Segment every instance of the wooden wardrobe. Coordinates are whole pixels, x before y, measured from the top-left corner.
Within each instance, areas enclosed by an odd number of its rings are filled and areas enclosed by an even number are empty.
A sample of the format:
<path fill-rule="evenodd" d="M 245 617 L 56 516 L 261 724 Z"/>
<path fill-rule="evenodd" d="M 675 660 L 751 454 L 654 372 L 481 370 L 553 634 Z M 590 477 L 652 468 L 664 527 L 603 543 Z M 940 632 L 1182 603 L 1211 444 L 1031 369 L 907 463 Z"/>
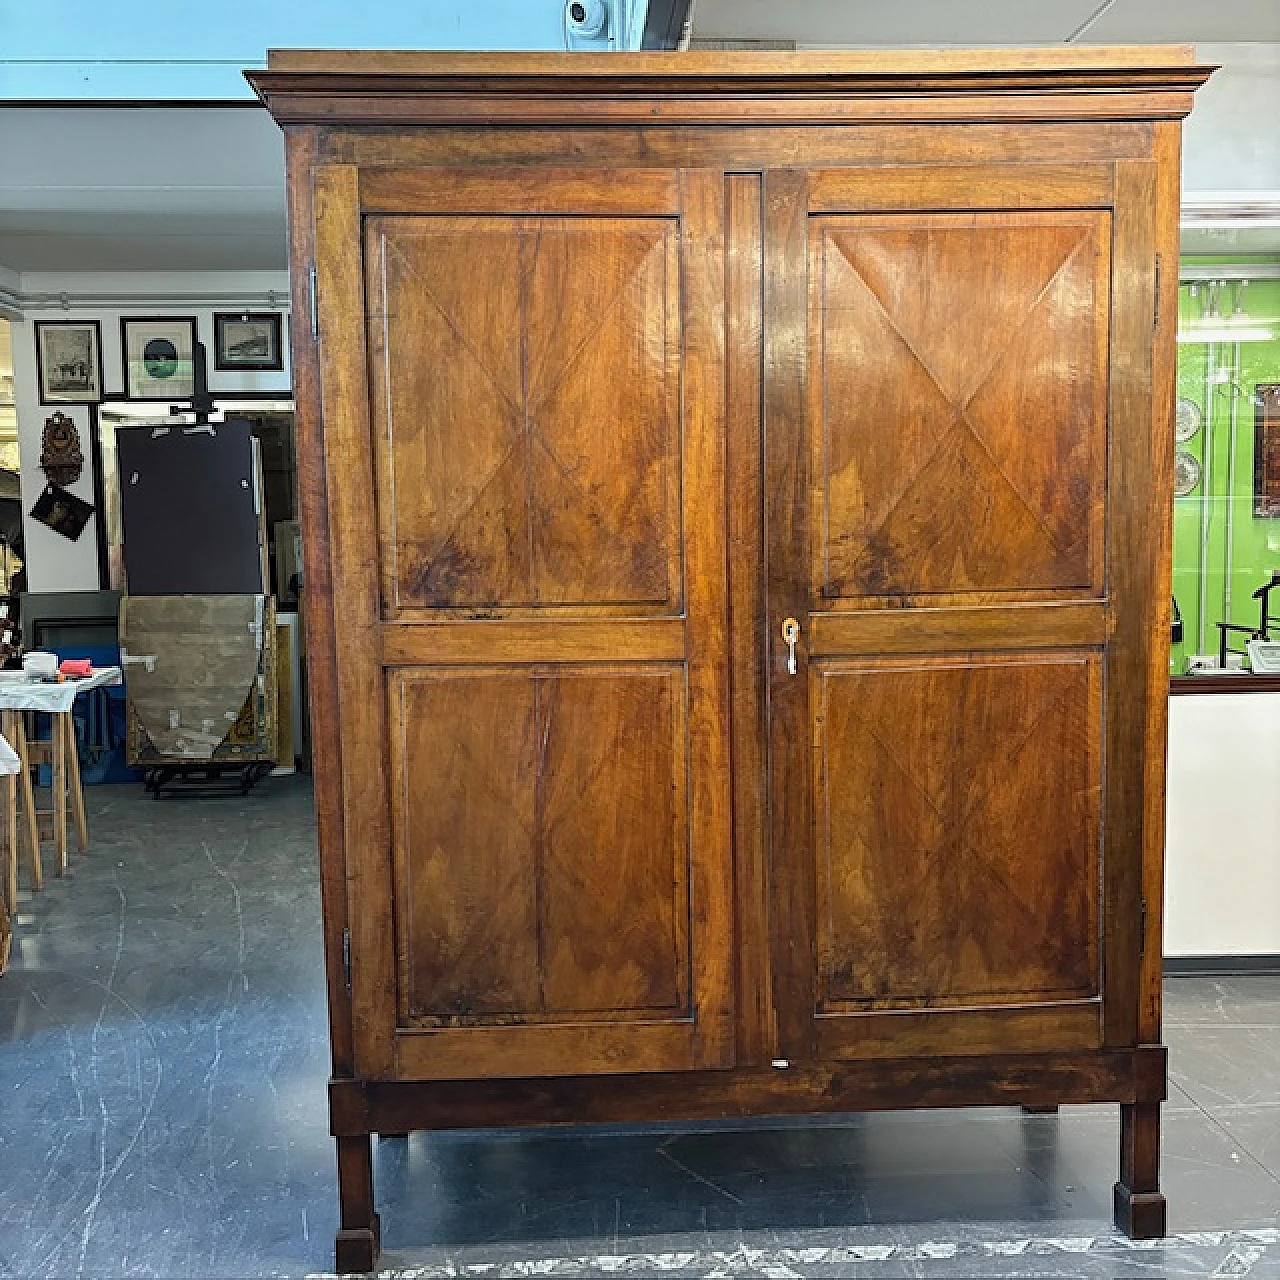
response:
<path fill-rule="evenodd" d="M 1123 1122 L 1115 1220 L 1135 1236 L 1164 1232 L 1159 1186 L 1161 914 L 1180 122 L 1207 73 L 1186 47 L 926 53 L 569 55 L 282 52 L 249 78 L 287 134 L 296 383 L 311 692 L 334 1067 L 330 1098 L 341 1185 L 340 1270 L 371 1268 L 379 1247 L 369 1135 L 435 1128 L 993 1104 L 1121 1103 Z"/>

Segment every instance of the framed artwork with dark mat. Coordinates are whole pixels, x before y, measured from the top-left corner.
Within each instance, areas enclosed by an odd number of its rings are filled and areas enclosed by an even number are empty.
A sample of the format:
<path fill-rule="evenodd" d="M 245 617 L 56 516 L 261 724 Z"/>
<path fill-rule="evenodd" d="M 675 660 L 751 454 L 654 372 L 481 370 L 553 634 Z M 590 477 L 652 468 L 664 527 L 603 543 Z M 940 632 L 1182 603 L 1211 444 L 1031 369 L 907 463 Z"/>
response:
<path fill-rule="evenodd" d="M 126 398 L 134 400 L 179 401 L 190 399 L 195 390 L 194 363 L 197 322 L 194 317 L 121 317 L 123 380 Z"/>
<path fill-rule="evenodd" d="M 103 395 L 100 324 L 97 320 L 57 321 L 36 320 L 34 324 L 40 403 L 46 405 L 99 403 Z"/>
<path fill-rule="evenodd" d="M 283 318 L 280 312 L 214 312 L 214 368 L 219 371 L 283 371 Z"/>

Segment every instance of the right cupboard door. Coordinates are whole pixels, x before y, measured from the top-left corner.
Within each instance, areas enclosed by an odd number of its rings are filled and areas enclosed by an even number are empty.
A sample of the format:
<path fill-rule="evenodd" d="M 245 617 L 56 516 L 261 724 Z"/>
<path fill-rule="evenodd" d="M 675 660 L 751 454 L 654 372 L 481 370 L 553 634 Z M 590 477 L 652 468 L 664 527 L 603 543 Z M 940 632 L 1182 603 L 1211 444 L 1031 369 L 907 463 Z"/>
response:
<path fill-rule="evenodd" d="M 1151 494 L 1151 353 L 1155 306 L 1152 166 L 1139 162 L 1090 166 L 1010 166 L 769 172 L 765 178 L 765 462 L 773 983 L 779 1054 L 793 1061 L 1089 1050 L 1135 1042 L 1140 947 L 1145 691 L 1152 657 L 1162 497 Z"/>

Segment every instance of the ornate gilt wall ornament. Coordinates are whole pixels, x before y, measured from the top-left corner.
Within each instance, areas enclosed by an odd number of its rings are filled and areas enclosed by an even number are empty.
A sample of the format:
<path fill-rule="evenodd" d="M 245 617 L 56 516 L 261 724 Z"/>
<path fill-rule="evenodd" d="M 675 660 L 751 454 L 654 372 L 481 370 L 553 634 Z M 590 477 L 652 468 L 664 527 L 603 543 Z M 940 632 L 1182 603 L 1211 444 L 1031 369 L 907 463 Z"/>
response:
<path fill-rule="evenodd" d="M 42 439 L 41 467 L 51 483 L 63 486 L 74 484 L 82 474 L 84 461 L 78 429 L 72 419 L 60 411 L 55 411 L 45 422 Z"/>

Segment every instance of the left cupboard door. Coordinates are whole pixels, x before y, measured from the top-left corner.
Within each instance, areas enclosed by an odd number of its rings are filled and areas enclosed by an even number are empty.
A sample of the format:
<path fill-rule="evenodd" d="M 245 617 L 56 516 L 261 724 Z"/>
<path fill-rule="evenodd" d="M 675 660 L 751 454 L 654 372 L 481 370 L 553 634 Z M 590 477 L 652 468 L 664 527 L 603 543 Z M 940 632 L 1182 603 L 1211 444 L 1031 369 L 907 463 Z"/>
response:
<path fill-rule="evenodd" d="M 343 806 L 357 1074 L 365 1078 L 444 1079 L 693 1070 L 733 1064 L 732 866 L 728 744 L 723 351 L 723 175 L 698 171 L 365 169 L 336 164 L 313 171 L 319 366 L 330 525 Z"/>

